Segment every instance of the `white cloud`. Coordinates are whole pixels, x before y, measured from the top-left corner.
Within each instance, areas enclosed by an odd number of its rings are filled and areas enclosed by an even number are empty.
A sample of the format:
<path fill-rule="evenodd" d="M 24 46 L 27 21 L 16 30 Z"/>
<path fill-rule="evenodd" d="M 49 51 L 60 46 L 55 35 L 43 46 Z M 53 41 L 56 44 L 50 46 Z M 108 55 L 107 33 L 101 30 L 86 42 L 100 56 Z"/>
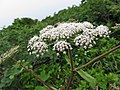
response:
<path fill-rule="evenodd" d="M 7 25 L 13 22 L 14 19 L 20 17 L 20 18 L 23 17 L 28 17 L 41 20 L 41 19 L 46 17 L 47 16 L 51 15 L 55 12 L 57 12 L 62 9 L 67 8 L 69 6 L 75 5 L 79 5 L 80 4 L 80 0 L 63 0 L 65 1 L 61 0 L 0 0 L 0 27 L 4 25 Z"/>

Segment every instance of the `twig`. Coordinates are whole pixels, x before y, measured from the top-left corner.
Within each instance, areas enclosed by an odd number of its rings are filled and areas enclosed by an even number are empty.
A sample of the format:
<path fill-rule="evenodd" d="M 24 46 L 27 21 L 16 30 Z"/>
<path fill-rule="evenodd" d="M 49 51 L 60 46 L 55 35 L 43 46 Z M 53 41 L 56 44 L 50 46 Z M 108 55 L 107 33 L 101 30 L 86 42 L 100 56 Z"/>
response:
<path fill-rule="evenodd" d="M 72 53 L 71 50 L 68 50 L 68 53 L 70 61 L 71 73 L 71 75 L 68 82 L 68 86 L 67 86 L 66 90 L 69 90 L 70 87 L 74 76 L 74 69 L 72 57 Z"/>
<path fill-rule="evenodd" d="M 45 81 L 41 80 L 43 79 L 40 79 L 38 75 L 33 72 L 29 69 L 25 67 L 22 63 L 20 63 L 18 64 L 22 67 L 28 72 L 35 78 L 44 85 L 46 86 L 51 90 L 53 90 L 53 88 L 46 83 L 45 82 Z M 14 58 L 12 59 L 15 61 L 16 61 Z"/>
<path fill-rule="evenodd" d="M 99 90 L 98 87 L 98 83 L 95 88 L 95 90 Z"/>
<path fill-rule="evenodd" d="M 111 90 L 112 86 L 112 84 L 110 82 L 108 87 L 107 90 Z"/>
<path fill-rule="evenodd" d="M 96 57 L 87 63 L 81 66 L 78 66 L 78 67 L 74 69 L 76 71 L 84 67 L 88 66 L 101 58 L 111 53 L 120 48 L 120 45 L 117 46 L 106 52 Z"/>

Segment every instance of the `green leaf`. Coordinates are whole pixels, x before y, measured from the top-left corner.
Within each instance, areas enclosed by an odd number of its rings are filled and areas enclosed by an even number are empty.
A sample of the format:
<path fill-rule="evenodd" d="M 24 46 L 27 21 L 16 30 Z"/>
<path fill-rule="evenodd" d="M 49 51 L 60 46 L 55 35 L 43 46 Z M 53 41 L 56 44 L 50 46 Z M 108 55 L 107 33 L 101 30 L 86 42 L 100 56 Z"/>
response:
<path fill-rule="evenodd" d="M 52 86 L 53 90 L 57 90 L 54 86 L 53 88 Z"/>
<path fill-rule="evenodd" d="M 36 85 L 35 90 L 49 90 L 45 87 L 41 86 L 37 86 Z"/>
<path fill-rule="evenodd" d="M 94 88 L 96 84 L 96 79 L 90 75 L 86 72 L 82 70 L 77 71 L 77 73 L 84 79 L 89 82 L 91 87 Z"/>
<path fill-rule="evenodd" d="M 81 90 L 81 88 L 79 87 L 74 90 Z"/>
<path fill-rule="evenodd" d="M 25 86 L 25 88 L 33 88 L 35 86 L 32 84 L 28 85 L 27 83 Z"/>
<path fill-rule="evenodd" d="M 46 71 L 42 71 L 39 76 L 42 80 L 46 81 L 50 76 L 48 72 L 48 74 L 46 73 L 44 72 Z"/>
<path fill-rule="evenodd" d="M 65 56 L 65 60 L 66 60 L 69 65 L 70 63 L 70 61 L 68 56 L 66 54 Z"/>
<path fill-rule="evenodd" d="M 10 75 L 9 78 L 12 79 L 14 78 L 14 75 Z"/>
<path fill-rule="evenodd" d="M 106 89 L 107 85 L 107 81 L 102 81 L 98 83 L 99 87 L 103 89 Z"/>

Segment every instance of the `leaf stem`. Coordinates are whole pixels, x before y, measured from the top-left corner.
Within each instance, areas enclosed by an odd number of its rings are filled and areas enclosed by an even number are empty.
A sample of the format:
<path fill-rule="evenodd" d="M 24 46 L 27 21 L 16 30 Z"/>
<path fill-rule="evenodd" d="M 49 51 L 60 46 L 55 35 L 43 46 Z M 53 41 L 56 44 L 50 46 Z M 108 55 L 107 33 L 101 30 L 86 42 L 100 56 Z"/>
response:
<path fill-rule="evenodd" d="M 111 53 L 120 48 L 120 45 L 117 46 L 106 52 L 96 57 L 87 63 L 81 66 L 78 66 L 78 67 L 74 69 L 76 71 L 82 68 L 86 67 L 95 62 L 101 58 Z"/>

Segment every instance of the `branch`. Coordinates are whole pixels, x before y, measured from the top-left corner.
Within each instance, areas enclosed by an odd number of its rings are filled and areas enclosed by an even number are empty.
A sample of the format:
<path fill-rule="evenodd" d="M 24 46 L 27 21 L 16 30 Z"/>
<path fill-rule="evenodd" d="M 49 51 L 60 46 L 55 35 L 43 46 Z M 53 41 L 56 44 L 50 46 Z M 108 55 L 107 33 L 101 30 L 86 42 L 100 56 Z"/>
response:
<path fill-rule="evenodd" d="M 68 53 L 70 61 L 71 73 L 71 75 L 68 82 L 68 86 L 67 86 L 66 90 L 69 90 L 70 87 L 73 79 L 74 73 L 74 69 L 72 57 L 72 53 L 71 50 L 68 50 Z"/>
<path fill-rule="evenodd" d="M 41 80 L 43 79 L 40 79 L 38 75 L 33 72 L 29 69 L 25 67 L 22 63 L 20 63 L 18 64 L 22 67 L 28 72 L 35 78 L 44 85 L 46 86 L 51 90 L 53 90 L 53 88 L 46 83 L 45 82 L 45 81 Z M 14 58 L 12 59 L 15 61 L 16 61 Z"/>
<path fill-rule="evenodd" d="M 96 57 L 87 63 L 81 66 L 77 66 L 79 67 L 75 68 L 75 72 L 76 71 L 84 67 L 88 66 L 93 63 L 100 59 L 101 58 L 111 53 L 120 48 L 120 45 L 117 46 L 106 52 Z"/>

